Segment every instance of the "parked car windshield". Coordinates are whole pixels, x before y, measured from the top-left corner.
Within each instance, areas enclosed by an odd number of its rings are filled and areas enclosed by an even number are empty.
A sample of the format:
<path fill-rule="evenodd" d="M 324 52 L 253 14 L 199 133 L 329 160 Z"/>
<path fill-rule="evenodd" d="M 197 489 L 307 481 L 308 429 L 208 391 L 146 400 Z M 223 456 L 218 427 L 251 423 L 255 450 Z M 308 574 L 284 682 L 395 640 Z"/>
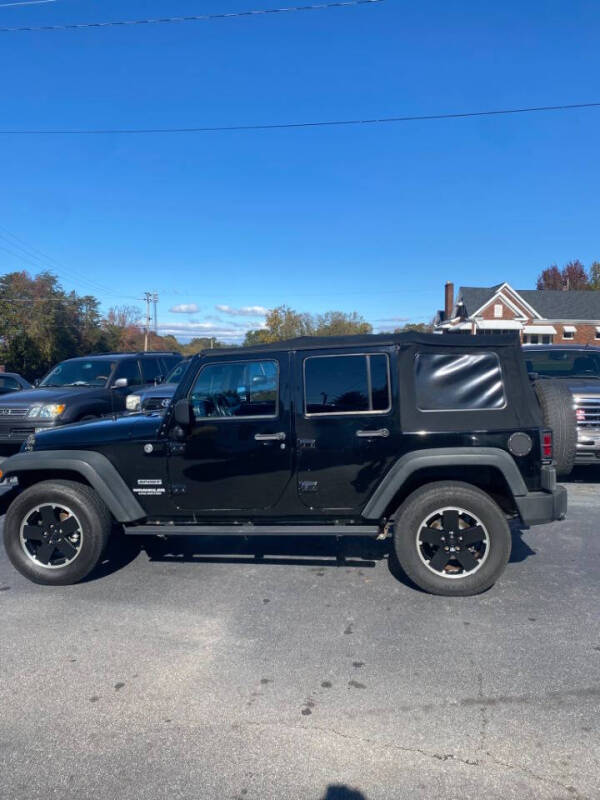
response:
<path fill-rule="evenodd" d="M 555 378 L 567 377 L 600 378 L 600 357 L 598 353 L 580 350 L 554 349 L 537 351 L 529 350 L 524 351 L 527 369 L 529 373 L 536 373 L 542 377 Z"/>
<path fill-rule="evenodd" d="M 179 363 L 169 372 L 165 380 L 165 384 L 166 383 L 178 384 L 186 372 L 189 365 L 189 361 L 187 360 Z"/>
<path fill-rule="evenodd" d="M 105 386 L 116 363 L 106 359 L 79 359 L 64 362 L 55 367 L 40 383 L 40 387 L 61 386 Z"/>

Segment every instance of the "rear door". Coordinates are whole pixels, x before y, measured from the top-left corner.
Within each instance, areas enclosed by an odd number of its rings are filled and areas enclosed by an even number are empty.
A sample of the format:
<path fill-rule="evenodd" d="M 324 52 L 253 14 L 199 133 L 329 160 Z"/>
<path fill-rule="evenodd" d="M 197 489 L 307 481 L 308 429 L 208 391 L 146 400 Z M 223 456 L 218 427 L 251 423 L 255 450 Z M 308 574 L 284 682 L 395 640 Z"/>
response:
<path fill-rule="evenodd" d="M 394 377 L 395 353 L 391 347 L 388 351 L 339 351 L 334 354 L 309 351 L 297 353 L 296 370 L 299 395 L 296 399 L 296 420 L 298 472 L 298 490 L 302 503 L 310 508 L 330 511 L 353 512 L 362 508 L 392 463 L 398 450 L 399 429 L 397 402 L 397 382 Z"/>
<path fill-rule="evenodd" d="M 288 354 L 270 354 L 263 356 L 248 356 L 242 359 L 221 358 L 202 363 L 195 378 L 189 395 L 195 419 L 184 441 L 169 458 L 170 483 L 175 492 L 174 499 L 178 508 L 201 512 L 234 512 L 240 510 L 263 510 L 275 506 L 292 476 L 291 426 Z"/>

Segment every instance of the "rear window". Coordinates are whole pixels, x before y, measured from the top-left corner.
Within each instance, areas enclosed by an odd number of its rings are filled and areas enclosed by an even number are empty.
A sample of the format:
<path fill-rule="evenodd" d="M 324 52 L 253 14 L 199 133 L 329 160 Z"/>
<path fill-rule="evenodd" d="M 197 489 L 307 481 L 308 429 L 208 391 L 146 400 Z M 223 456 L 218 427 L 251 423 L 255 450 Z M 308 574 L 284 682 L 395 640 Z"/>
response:
<path fill-rule="evenodd" d="M 390 397 L 388 356 L 384 354 L 317 356 L 306 358 L 304 364 L 305 392 L 305 414 L 340 414 L 384 412 L 389 410 L 391 404 Z"/>
<path fill-rule="evenodd" d="M 506 402 L 501 367 L 497 354 L 492 352 L 457 354 L 419 353 L 415 361 L 415 382 L 417 405 L 420 411 L 498 410 L 506 407 Z"/>

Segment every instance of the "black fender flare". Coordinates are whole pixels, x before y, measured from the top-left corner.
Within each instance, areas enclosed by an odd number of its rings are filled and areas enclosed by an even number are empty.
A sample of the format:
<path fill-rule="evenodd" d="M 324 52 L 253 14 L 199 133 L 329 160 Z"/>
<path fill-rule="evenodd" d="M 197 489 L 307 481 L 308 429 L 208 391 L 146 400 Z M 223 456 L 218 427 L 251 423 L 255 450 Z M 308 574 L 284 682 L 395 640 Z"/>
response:
<path fill-rule="evenodd" d="M 503 475 L 514 498 L 528 495 L 528 489 L 514 460 L 507 452 L 498 448 L 460 447 L 462 448 L 440 448 L 412 451 L 401 457 L 388 472 L 362 511 L 362 516 L 366 519 L 381 519 L 394 497 L 413 473 L 422 469 L 439 467 L 482 466 L 497 468 Z"/>
<path fill-rule="evenodd" d="M 148 516 L 113 464 L 103 454 L 93 451 L 78 450 L 58 451 L 48 450 L 19 453 L 6 459 L 0 466 L 4 478 L 19 476 L 19 474 L 54 470 L 59 471 L 64 470 L 77 473 L 94 489 L 118 522 L 127 523 L 140 520 Z"/>

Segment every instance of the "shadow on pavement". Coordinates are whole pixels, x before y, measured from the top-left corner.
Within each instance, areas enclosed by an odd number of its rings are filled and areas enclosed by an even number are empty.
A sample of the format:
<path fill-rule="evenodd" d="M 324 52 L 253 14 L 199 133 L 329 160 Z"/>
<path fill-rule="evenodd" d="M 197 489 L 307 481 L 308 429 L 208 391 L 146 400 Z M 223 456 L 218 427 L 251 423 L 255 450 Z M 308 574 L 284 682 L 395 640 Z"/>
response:
<path fill-rule="evenodd" d="M 367 800 L 367 797 L 359 790 L 343 785 L 332 785 L 328 786 L 326 792 L 320 800 Z"/>
<path fill-rule="evenodd" d="M 381 541 L 366 537 L 347 537 L 338 539 L 328 536 L 293 537 L 283 536 L 256 537 L 232 536 L 175 536 L 164 538 L 149 536 L 126 536 L 116 532 L 111 538 L 105 554 L 99 566 L 88 576 L 87 581 L 94 581 L 120 570 L 137 558 L 142 550 L 146 552 L 149 560 L 153 562 L 258 564 L 325 568 L 338 567 L 367 569 L 376 567 L 376 562 L 387 559 L 389 571 L 396 580 L 413 589 L 419 590 L 401 568 L 389 539 Z M 511 563 L 521 562 L 535 553 L 522 538 L 520 528 L 513 525 Z"/>
<path fill-rule="evenodd" d="M 560 483 L 568 484 L 579 483 L 600 484 L 600 465 L 592 464 L 588 465 L 583 465 L 575 466 L 570 475 L 559 479 Z"/>
<path fill-rule="evenodd" d="M 364 537 L 349 537 L 341 539 L 325 536 L 300 537 L 276 536 L 261 537 L 225 536 L 175 536 L 167 539 L 145 537 L 143 546 L 152 561 L 235 563 L 255 563 L 328 567 L 338 566 L 372 568 L 377 560 L 384 558 L 389 548 L 389 544 Z"/>

